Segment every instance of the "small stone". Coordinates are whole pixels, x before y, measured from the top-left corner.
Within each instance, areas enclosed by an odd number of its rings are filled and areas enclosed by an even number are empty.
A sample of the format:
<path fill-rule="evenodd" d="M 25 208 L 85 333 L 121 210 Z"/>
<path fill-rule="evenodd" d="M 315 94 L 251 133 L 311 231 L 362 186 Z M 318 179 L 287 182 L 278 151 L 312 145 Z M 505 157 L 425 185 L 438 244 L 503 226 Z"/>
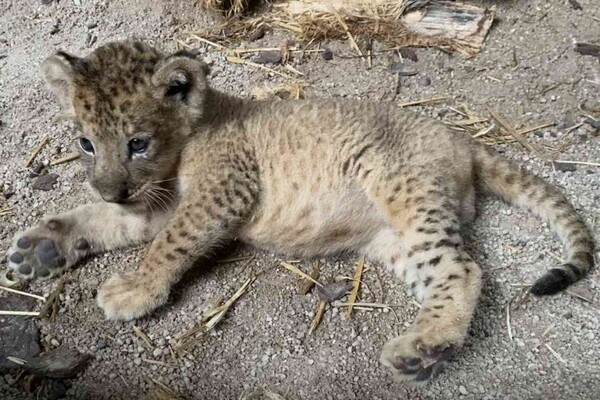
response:
<path fill-rule="evenodd" d="M 36 190 L 40 190 L 47 191 L 53 190 L 56 183 L 58 179 L 58 174 L 48 174 L 46 175 L 42 175 L 37 178 L 34 182 L 32 187 Z"/>
<path fill-rule="evenodd" d="M 581 10 L 583 9 L 580 3 L 576 0 L 568 0 L 569 3 L 574 10 Z"/>
<path fill-rule="evenodd" d="M 600 45 L 593 44 L 589 43 L 583 43 L 579 42 L 581 43 L 575 43 L 575 51 L 582 55 L 592 56 L 595 57 L 600 58 Z"/>
<path fill-rule="evenodd" d="M 587 124 L 596 129 L 600 129 L 600 119 L 596 119 L 589 117 L 584 120 L 584 122 Z"/>
<path fill-rule="evenodd" d="M 592 332 L 589 332 L 589 333 L 585 335 L 585 339 L 588 340 L 594 340 L 595 336 L 596 335 Z"/>
<path fill-rule="evenodd" d="M 45 165 L 41 162 L 35 162 L 31 168 L 30 167 L 30 172 L 28 176 L 30 178 L 34 178 L 38 177 L 43 174 L 45 169 Z"/>
<path fill-rule="evenodd" d="M 408 59 L 417 63 L 418 59 L 416 52 L 413 49 L 409 48 L 403 48 L 399 50 L 400 54 L 403 58 Z"/>
<path fill-rule="evenodd" d="M 84 368 L 92 358 L 89 354 L 83 354 L 71 349 L 64 347 L 60 347 L 41 357 L 29 360 L 22 368 L 31 373 L 40 376 L 57 379 L 62 379 L 74 376 Z"/>
<path fill-rule="evenodd" d="M 12 188 L 8 188 L 10 189 L 5 190 L 2 195 L 7 200 L 11 198 L 15 193 L 15 192 Z"/>
<path fill-rule="evenodd" d="M 431 79 L 428 77 L 423 77 L 417 82 L 422 86 L 429 86 L 431 83 Z"/>
<path fill-rule="evenodd" d="M 329 61 L 333 59 L 334 57 L 333 52 L 330 50 L 329 49 L 325 49 L 322 54 L 322 58 L 327 61 Z"/>
<path fill-rule="evenodd" d="M 461 394 L 463 395 L 467 395 L 468 393 L 467 389 L 462 385 L 460 385 L 458 389 Z"/>
<path fill-rule="evenodd" d="M 576 164 L 566 163 L 555 161 L 553 161 L 553 165 L 556 170 L 558 171 L 565 172 L 570 172 L 578 170 Z"/>
<path fill-rule="evenodd" d="M 105 340 L 103 339 L 99 339 L 97 342 L 96 346 L 97 350 L 102 350 L 102 349 L 106 348 L 107 344 Z"/>
<path fill-rule="evenodd" d="M 253 62 L 260 64 L 277 64 L 281 62 L 282 60 L 282 55 L 280 51 L 263 51 L 265 52 L 260 52 L 257 56 L 252 59 Z"/>
<path fill-rule="evenodd" d="M 352 287 L 352 283 L 349 281 L 340 281 L 323 286 L 317 286 L 317 293 L 320 299 L 321 300 L 329 303 L 339 299 L 343 297 L 350 291 Z"/>
<path fill-rule="evenodd" d="M 153 356 L 156 358 L 160 357 L 162 354 L 162 350 L 159 348 L 155 348 L 153 352 Z"/>
<path fill-rule="evenodd" d="M 402 76 L 411 76 L 415 75 L 419 72 L 414 68 L 405 63 L 401 62 L 395 62 L 390 65 L 390 71 L 393 73 L 397 73 Z"/>
<path fill-rule="evenodd" d="M 57 339 L 53 338 L 52 340 L 51 338 L 50 344 L 55 347 L 57 347 L 61 344 L 60 343 Z"/>
<path fill-rule="evenodd" d="M 54 24 L 52 28 L 49 33 L 50 35 L 54 35 L 60 31 L 59 24 L 60 24 L 58 20 L 54 23 Z"/>
<path fill-rule="evenodd" d="M 87 28 L 90 29 L 96 28 L 98 26 L 97 22 L 93 21 L 87 24 Z"/>

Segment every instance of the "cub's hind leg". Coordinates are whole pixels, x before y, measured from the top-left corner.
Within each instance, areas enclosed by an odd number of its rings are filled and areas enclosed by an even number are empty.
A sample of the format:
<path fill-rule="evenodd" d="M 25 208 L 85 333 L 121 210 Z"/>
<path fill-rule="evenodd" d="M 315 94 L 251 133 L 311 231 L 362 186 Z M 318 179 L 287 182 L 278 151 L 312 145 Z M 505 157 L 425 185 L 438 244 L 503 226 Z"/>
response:
<path fill-rule="evenodd" d="M 401 240 L 399 267 L 394 268 L 404 279 L 408 288 L 422 304 L 419 314 L 406 333 L 389 341 L 384 347 L 380 362 L 391 368 L 398 379 L 424 382 L 441 371 L 452 349 L 463 344 L 481 289 L 481 270 L 464 250 L 460 229 L 458 215 L 460 208 L 458 197 L 453 194 L 453 190 L 440 187 L 439 181 L 420 181 L 415 178 L 409 178 L 373 190 L 370 194 L 383 212 L 388 223 Z M 390 254 L 396 253 L 395 248 Z"/>

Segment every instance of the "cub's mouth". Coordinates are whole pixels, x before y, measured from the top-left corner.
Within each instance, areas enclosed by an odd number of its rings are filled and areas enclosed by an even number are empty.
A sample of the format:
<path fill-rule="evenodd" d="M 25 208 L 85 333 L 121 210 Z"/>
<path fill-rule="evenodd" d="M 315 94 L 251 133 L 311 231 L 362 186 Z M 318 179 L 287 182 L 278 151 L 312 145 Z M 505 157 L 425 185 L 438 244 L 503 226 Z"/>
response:
<path fill-rule="evenodd" d="M 173 189 L 168 187 L 167 183 L 175 180 L 171 179 L 170 180 L 160 181 L 149 181 L 143 184 L 130 195 L 124 199 L 123 203 L 144 204 L 152 210 L 156 207 L 165 211 L 167 211 L 177 200 L 176 191 Z"/>

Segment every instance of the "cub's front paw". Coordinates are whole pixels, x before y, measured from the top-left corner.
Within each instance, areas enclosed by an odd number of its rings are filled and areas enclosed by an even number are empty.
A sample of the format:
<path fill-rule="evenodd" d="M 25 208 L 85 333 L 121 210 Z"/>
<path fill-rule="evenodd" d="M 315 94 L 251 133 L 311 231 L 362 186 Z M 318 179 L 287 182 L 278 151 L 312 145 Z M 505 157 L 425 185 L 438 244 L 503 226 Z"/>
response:
<path fill-rule="evenodd" d="M 88 253 L 90 249 L 90 245 L 86 239 L 77 237 L 73 234 L 70 222 L 59 219 L 50 219 L 38 225 L 16 235 L 7 253 L 8 257 L 8 267 L 24 279 L 31 279 L 44 280 L 57 275 L 65 269 L 71 266 Z"/>
<path fill-rule="evenodd" d="M 445 366 L 454 346 L 449 344 L 429 345 L 417 333 L 409 333 L 395 338 L 385 344 L 380 359 L 381 363 L 390 368 L 394 374 L 395 379 L 402 381 L 412 381 L 416 383 L 425 383 L 439 374 Z"/>
<path fill-rule="evenodd" d="M 144 316 L 166 302 L 168 297 L 168 288 L 155 281 L 144 279 L 134 272 L 115 275 L 106 282 L 98 292 L 97 301 L 98 305 L 103 309 L 107 319 L 120 320 L 130 320 Z"/>

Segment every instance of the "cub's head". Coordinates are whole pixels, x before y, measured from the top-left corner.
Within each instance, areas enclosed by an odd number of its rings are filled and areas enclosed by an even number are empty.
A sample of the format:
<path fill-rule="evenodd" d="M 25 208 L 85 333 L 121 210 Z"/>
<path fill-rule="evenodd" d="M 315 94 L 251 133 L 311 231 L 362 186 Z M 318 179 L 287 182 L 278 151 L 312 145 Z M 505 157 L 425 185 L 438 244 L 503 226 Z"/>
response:
<path fill-rule="evenodd" d="M 82 59 L 59 51 L 43 61 L 41 68 L 45 80 L 60 102 L 64 115 L 74 121 L 78 129 L 77 146 L 87 167 L 89 181 L 106 202 L 135 202 L 147 188 L 173 176 L 182 150 L 197 123 L 204 117 L 209 90 L 206 77 L 208 66 L 191 54 L 183 52 L 165 55 L 142 43 L 129 41 L 106 44 Z"/>

